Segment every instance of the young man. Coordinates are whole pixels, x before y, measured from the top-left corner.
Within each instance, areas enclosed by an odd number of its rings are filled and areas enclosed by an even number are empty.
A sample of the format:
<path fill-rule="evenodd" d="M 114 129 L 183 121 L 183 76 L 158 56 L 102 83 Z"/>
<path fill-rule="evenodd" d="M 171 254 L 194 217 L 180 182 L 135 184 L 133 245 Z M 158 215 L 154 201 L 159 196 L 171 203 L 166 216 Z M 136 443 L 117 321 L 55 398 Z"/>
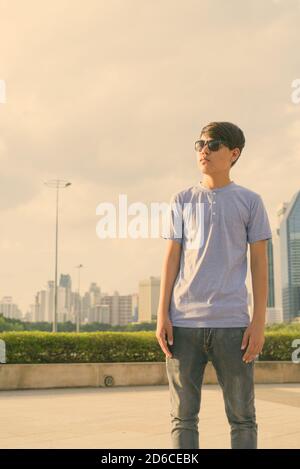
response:
<path fill-rule="evenodd" d="M 195 145 L 198 164 L 204 176 L 199 183 L 174 194 L 171 199 L 170 221 L 167 234 L 162 235 L 168 240 L 166 253 L 162 269 L 156 336 L 161 347 L 166 356 L 166 368 L 169 384 L 171 408 L 171 435 L 173 448 L 199 448 L 199 436 L 198 429 L 202 382 L 206 363 L 210 360 L 214 366 L 223 394 L 226 414 L 231 428 L 231 449 L 257 448 L 257 428 L 254 395 L 254 361 L 263 348 L 268 279 L 267 242 L 272 236 L 269 221 L 261 196 L 255 192 L 232 181 L 229 175 L 231 168 L 239 158 L 246 141 L 241 129 L 229 122 L 212 122 L 203 128 Z M 248 296 L 245 282 L 247 271 L 247 252 L 250 243 L 250 258 L 254 303 L 251 321 L 248 312 Z"/>

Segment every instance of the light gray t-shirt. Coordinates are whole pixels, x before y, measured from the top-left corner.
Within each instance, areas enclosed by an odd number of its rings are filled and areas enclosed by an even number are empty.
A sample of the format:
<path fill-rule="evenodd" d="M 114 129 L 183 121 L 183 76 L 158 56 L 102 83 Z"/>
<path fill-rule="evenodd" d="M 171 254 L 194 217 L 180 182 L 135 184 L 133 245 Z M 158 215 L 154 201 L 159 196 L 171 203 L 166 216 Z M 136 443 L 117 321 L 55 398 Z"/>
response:
<path fill-rule="evenodd" d="M 254 191 L 232 182 L 221 188 L 207 189 L 200 182 L 172 195 L 167 228 L 162 237 L 166 239 L 173 239 L 182 244 L 180 268 L 172 290 L 169 313 L 172 325 L 182 327 L 241 327 L 248 326 L 250 322 L 248 307 L 248 291 L 245 283 L 247 272 L 247 243 L 273 238 L 267 213 L 260 195 Z"/>

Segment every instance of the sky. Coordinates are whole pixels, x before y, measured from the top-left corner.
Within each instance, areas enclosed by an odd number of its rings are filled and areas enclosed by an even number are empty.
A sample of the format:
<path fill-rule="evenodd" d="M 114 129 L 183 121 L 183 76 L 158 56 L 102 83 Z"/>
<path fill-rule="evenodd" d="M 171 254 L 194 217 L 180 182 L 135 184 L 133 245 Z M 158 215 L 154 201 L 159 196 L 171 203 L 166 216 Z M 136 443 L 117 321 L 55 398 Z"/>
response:
<path fill-rule="evenodd" d="M 300 105 L 291 99 L 293 81 L 300 78 L 300 0 L 246 0 L 189 0 L 185 2 L 128 0 L 44 1 L 0 0 L 0 79 L 6 83 L 6 101 L 0 105 L 0 298 L 10 294 L 25 314 L 37 290 L 45 288 L 48 280 L 54 278 L 55 192 L 43 183 L 59 177 L 73 184 L 60 192 L 59 221 L 59 273 L 69 273 L 77 289 L 76 265 L 82 263 L 81 290 L 85 291 L 94 280 L 104 292 L 126 294 L 137 292 L 139 279 L 160 275 L 166 240 L 160 239 L 99 239 L 96 234 L 98 203 L 109 202 L 118 205 L 119 194 L 127 194 L 128 203 L 168 202 L 172 194 L 201 180 L 193 146 L 202 127 L 211 121 L 231 121 L 243 129 L 247 143 L 230 176 L 233 181 L 261 194 L 273 229 L 277 226 L 276 210 L 281 202 L 290 200 L 300 188 Z"/>

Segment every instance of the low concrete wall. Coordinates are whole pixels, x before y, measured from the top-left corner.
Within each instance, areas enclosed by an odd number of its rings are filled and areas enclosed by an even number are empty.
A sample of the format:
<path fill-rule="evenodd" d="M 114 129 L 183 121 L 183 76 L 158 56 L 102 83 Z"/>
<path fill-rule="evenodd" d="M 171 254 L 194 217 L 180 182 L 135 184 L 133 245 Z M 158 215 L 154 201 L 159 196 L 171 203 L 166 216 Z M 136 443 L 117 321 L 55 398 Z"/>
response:
<path fill-rule="evenodd" d="M 157 385 L 168 384 L 165 362 L 128 362 L 124 363 L 78 363 L 64 364 L 0 364 L 0 390 L 27 389 L 82 387 Z M 256 361 L 255 366 L 255 383 L 300 383 L 300 364 L 288 361 L 276 362 L 268 361 L 262 362 Z M 216 374 L 211 362 L 208 362 L 204 374 L 204 384 L 218 384 Z"/>

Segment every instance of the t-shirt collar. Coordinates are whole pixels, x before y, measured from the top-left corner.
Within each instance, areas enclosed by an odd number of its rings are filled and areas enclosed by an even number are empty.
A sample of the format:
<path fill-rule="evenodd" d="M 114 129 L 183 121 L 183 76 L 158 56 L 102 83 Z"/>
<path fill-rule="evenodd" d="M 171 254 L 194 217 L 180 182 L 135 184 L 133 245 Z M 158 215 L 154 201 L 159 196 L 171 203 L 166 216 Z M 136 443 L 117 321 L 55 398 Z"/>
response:
<path fill-rule="evenodd" d="M 222 191 L 229 190 L 235 185 L 234 181 L 232 181 L 228 184 L 225 186 L 218 188 L 211 189 L 207 188 L 202 185 L 202 181 L 199 181 L 198 186 L 202 191 L 209 192 L 218 192 Z"/>

